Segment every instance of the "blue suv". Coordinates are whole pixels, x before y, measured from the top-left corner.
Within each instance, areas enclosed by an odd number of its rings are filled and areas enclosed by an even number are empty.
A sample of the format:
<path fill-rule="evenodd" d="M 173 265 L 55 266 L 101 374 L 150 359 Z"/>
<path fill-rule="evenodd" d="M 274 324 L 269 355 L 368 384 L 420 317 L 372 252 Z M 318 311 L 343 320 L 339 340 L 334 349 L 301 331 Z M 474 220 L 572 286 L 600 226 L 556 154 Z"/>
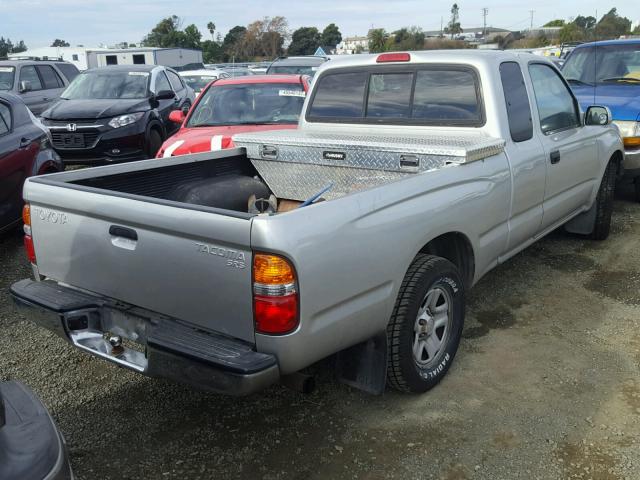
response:
<path fill-rule="evenodd" d="M 595 104 L 609 107 L 613 117 L 613 123 L 617 125 L 623 138 L 625 148 L 624 179 L 635 183 L 636 199 L 640 202 L 640 39 L 593 42 L 577 46 L 568 57 L 562 68 L 563 73 L 572 88 L 584 110 L 589 106 Z"/>

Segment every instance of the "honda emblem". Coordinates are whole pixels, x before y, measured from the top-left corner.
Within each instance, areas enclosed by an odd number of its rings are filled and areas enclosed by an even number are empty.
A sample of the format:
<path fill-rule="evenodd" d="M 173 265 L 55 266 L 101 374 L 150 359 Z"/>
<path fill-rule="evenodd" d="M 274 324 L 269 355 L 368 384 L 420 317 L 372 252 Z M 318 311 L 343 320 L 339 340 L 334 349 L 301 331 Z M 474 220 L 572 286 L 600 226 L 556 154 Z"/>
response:
<path fill-rule="evenodd" d="M 67 124 L 66 129 L 70 132 L 75 132 L 77 128 L 77 125 L 73 123 L 69 123 L 71 124 Z"/>

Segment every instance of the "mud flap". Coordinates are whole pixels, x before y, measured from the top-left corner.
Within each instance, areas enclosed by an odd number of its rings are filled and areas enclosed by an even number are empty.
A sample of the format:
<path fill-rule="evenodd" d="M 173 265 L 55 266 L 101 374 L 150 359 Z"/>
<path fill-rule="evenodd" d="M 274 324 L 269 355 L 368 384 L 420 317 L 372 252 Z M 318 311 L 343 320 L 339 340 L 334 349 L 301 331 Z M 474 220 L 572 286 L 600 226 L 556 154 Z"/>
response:
<path fill-rule="evenodd" d="M 387 354 L 387 333 L 383 331 L 370 339 L 337 353 L 336 368 L 337 376 L 339 381 L 353 387 L 375 395 L 383 395 L 386 384 Z"/>
<path fill-rule="evenodd" d="M 589 235 L 594 231 L 597 211 L 597 202 L 594 200 L 592 207 L 587 211 L 578 215 L 564 225 L 565 230 L 570 233 L 582 235 Z"/>

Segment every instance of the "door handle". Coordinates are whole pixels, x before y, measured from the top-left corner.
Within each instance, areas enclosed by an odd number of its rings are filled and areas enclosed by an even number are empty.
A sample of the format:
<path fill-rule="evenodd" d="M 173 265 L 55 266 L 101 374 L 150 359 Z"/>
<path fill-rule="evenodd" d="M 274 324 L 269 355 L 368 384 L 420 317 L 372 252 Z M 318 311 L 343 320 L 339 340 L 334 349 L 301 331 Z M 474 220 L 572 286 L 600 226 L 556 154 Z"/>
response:
<path fill-rule="evenodd" d="M 22 149 L 29 147 L 30 144 L 32 143 L 30 139 L 24 137 L 20 139 L 19 148 Z"/>
<path fill-rule="evenodd" d="M 111 225 L 109 229 L 109 233 L 114 236 L 119 237 L 126 238 L 130 240 L 136 241 L 138 240 L 138 236 L 136 231 L 130 228 L 115 225 Z"/>
<path fill-rule="evenodd" d="M 556 164 L 560 162 L 561 158 L 561 156 L 559 150 L 555 150 L 550 153 L 550 160 L 551 164 Z"/>

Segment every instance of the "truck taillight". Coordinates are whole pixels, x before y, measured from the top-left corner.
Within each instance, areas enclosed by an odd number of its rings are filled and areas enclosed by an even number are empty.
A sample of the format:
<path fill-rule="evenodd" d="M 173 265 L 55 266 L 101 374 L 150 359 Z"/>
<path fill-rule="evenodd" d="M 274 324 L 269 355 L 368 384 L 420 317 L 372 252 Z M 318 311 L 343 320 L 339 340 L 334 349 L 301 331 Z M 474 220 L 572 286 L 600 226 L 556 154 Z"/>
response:
<path fill-rule="evenodd" d="M 268 334 L 283 334 L 291 332 L 299 325 L 299 312 L 298 297 L 295 272 L 293 266 L 285 258 L 275 255 L 258 253 L 254 255 L 253 266 L 254 314 L 254 318 L 257 332 Z"/>
<path fill-rule="evenodd" d="M 35 265 L 37 263 L 36 258 L 34 245 L 32 236 L 31 225 L 31 218 L 30 205 L 26 203 L 23 208 L 22 217 L 24 224 L 24 244 L 28 260 L 30 261 L 30 263 Z"/>

